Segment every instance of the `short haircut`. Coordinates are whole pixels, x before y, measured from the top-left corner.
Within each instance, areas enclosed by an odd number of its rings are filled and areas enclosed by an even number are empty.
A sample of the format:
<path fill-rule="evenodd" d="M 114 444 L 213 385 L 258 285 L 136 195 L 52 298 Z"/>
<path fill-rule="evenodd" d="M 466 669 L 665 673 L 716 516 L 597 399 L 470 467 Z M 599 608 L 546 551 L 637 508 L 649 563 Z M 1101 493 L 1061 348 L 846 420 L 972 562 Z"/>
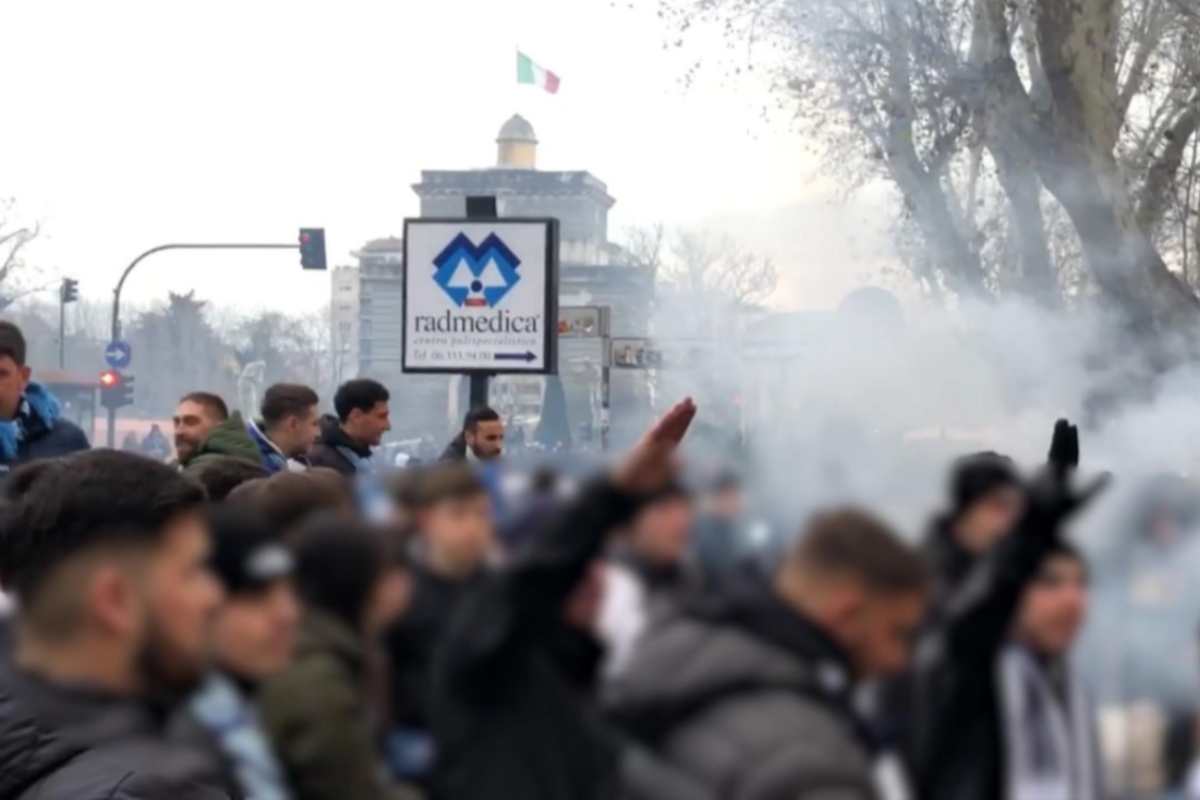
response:
<path fill-rule="evenodd" d="M 200 483 L 206 490 L 209 500 L 213 502 L 223 502 L 234 489 L 250 481 L 267 477 L 268 473 L 262 465 L 242 458 L 230 456 L 218 456 L 203 460 L 191 470 L 191 477 Z"/>
<path fill-rule="evenodd" d="M 294 578 L 300 595 L 307 607 L 333 614 L 356 630 L 360 629 L 367 606 L 376 584 L 390 561 L 384 538 L 378 531 L 363 524 L 333 515 L 319 515 L 309 520 L 295 532 L 291 539 L 291 548 L 295 558 Z"/>
<path fill-rule="evenodd" d="M 481 422 L 496 422 L 501 421 L 500 415 L 493 408 L 486 406 L 481 406 L 470 410 L 465 416 L 463 426 L 463 431 L 474 431 Z"/>
<path fill-rule="evenodd" d="M 267 479 L 248 483 L 233 491 L 228 498 L 229 502 L 250 505 L 267 518 L 273 528 L 285 535 L 311 517 L 322 512 L 341 512 L 353 507 L 354 498 L 349 482 L 334 470 L 323 468 L 315 468 L 304 472 L 280 472 Z"/>
<path fill-rule="evenodd" d="M 280 383 L 270 386 L 264 394 L 260 411 L 264 423 L 269 427 L 276 425 L 291 416 L 303 416 L 311 409 L 319 404 L 319 397 L 313 389 L 305 385 Z"/>
<path fill-rule="evenodd" d="M 0 510 L 0 585 L 17 593 L 23 611 L 34 621 L 41 591 L 57 569 L 83 552 L 102 546 L 152 546 L 160 542 L 166 525 L 181 514 L 201 510 L 206 498 L 202 487 L 164 464 L 135 454 L 109 450 L 93 450 L 65 458 L 42 461 L 15 470 L 4 487 L 4 503 Z"/>
<path fill-rule="evenodd" d="M 819 576 L 848 576 L 861 580 L 869 590 L 889 594 L 901 594 L 926 590 L 929 585 L 930 577 L 926 563 L 917 550 L 905 542 L 884 522 L 868 512 L 854 507 L 846 507 L 818 513 L 811 518 L 802 537 L 793 548 L 787 564 Z"/>
<path fill-rule="evenodd" d="M 442 502 L 470 498 L 486 493 L 486 488 L 473 469 L 463 462 L 439 464 L 421 473 L 416 482 L 415 505 L 419 508 L 427 508 Z"/>
<path fill-rule="evenodd" d="M 27 347 L 25 338 L 20 328 L 14 323 L 7 321 L 0 321 L 0 357 L 6 356 L 10 358 L 20 367 L 25 367 L 27 354 Z"/>
<path fill-rule="evenodd" d="M 386 402 L 391 398 L 388 390 L 379 382 L 364 378 L 349 381 L 341 385 L 335 394 L 334 405 L 337 416 L 341 422 L 345 422 L 349 417 L 352 411 L 357 410 L 367 412 L 374 408 L 378 403 Z"/>
<path fill-rule="evenodd" d="M 220 421 L 226 421 L 229 416 L 228 406 L 221 397 L 215 394 L 201 391 L 196 391 L 185 395 L 180 399 L 179 403 L 188 402 L 192 402 L 200 405 L 208 409 L 210 413 Z"/>

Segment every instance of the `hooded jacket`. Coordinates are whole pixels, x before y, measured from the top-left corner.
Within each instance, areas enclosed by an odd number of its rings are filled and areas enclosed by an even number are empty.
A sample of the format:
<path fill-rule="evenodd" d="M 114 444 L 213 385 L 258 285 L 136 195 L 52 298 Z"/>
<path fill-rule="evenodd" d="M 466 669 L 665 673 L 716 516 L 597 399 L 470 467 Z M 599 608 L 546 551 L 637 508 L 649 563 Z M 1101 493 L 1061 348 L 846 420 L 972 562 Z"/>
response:
<path fill-rule="evenodd" d="M 726 596 L 708 607 L 692 607 L 649 632 L 625 673 L 609 690 L 610 706 L 617 720 L 654 749 L 670 764 L 700 779 L 714 796 L 732 800 L 811 799 L 875 800 L 878 796 L 873 780 L 873 746 L 853 709 L 851 670 L 845 654 L 823 631 L 778 600 L 765 581 L 747 581 L 730 588 Z"/>
<path fill-rule="evenodd" d="M 353 476 L 360 470 L 357 461 L 365 461 L 371 458 L 371 448 L 355 441 L 346 434 L 337 418 L 327 414 L 320 419 L 320 438 L 309 451 L 308 460 L 312 467 L 330 468 L 345 476 Z"/>
<path fill-rule="evenodd" d="M 258 447 L 248 434 L 245 422 L 239 412 L 233 412 L 226 420 L 211 430 L 208 436 L 193 455 L 186 462 L 180 463 L 185 473 L 191 475 L 205 464 L 226 457 L 232 457 L 258 464 L 262 464 Z"/>
<path fill-rule="evenodd" d="M 80 428 L 62 416 L 59 401 L 41 384 L 32 381 L 26 388 L 16 420 L 0 421 L 0 475 L 21 464 L 37 460 L 62 456 L 90 448 L 89 442 Z"/>
<path fill-rule="evenodd" d="M 6 664 L 0 667 L 0 796 L 8 800 L 182 800 L 226 800 L 220 766 L 198 751 L 171 743 L 164 737 L 163 719 L 148 706 L 128 699 L 88 689 L 57 686 Z"/>

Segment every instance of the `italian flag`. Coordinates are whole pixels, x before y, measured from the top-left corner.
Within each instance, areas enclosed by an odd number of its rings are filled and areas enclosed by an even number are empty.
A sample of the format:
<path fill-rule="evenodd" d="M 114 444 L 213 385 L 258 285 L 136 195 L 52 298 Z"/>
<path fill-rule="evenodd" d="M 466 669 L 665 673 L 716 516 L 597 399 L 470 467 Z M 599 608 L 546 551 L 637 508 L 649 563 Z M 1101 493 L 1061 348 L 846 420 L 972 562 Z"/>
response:
<path fill-rule="evenodd" d="M 555 73 L 545 69 L 537 64 L 530 58 L 518 50 L 517 57 L 517 73 L 518 83 L 539 86 L 551 94 L 557 93 L 560 83 L 560 78 Z"/>

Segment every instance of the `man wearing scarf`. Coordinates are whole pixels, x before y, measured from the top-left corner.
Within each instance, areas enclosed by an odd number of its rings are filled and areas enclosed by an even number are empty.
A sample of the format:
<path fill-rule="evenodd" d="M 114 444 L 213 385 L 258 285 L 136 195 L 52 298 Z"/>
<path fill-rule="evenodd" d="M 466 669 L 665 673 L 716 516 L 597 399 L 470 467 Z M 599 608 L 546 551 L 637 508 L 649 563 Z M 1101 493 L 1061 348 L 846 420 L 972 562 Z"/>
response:
<path fill-rule="evenodd" d="M 62 416 L 60 403 L 43 385 L 31 381 L 32 371 L 26 363 L 26 341 L 20 329 L 12 322 L 0 321 L 0 479 L 17 465 L 31 461 L 60 456 L 90 448 L 87 438 L 77 426 Z"/>

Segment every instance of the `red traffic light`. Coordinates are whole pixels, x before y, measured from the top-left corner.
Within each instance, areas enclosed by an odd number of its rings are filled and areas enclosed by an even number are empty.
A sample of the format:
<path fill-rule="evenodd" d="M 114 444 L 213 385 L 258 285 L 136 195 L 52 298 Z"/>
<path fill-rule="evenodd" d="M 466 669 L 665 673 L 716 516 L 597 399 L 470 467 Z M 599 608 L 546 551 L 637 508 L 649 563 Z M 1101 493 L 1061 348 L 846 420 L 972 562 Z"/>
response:
<path fill-rule="evenodd" d="M 114 370 L 109 370 L 101 373 L 99 381 L 102 388 L 110 389 L 119 385 L 121 381 L 121 377 L 120 373 Z"/>

